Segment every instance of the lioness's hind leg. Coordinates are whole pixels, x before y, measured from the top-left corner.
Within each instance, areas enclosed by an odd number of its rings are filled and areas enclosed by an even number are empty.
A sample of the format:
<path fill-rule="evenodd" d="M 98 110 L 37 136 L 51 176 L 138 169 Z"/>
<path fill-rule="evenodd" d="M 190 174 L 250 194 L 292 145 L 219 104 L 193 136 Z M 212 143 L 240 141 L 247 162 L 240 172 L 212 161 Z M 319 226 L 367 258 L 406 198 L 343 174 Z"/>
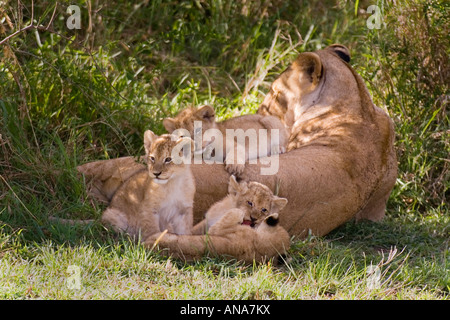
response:
<path fill-rule="evenodd" d="M 360 211 L 356 214 L 356 221 L 367 220 L 374 221 L 374 222 L 382 220 L 385 215 L 386 207 L 386 203 L 389 197 L 389 194 L 383 198 L 373 199 L 365 206 L 365 208 Z"/>
<path fill-rule="evenodd" d="M 379 185 L 379 187 L 372 195 L 363 209 L 359 211 L 356 215 L 356 221 L 362 220 L 379 221 L 385 216 L 386 206 L 388 200 L 392 190 L 396 182 L 397 177 L 396 160 L 395 158 L 390 158 L 390 167 L 385 174 L 382 180 Z"/>

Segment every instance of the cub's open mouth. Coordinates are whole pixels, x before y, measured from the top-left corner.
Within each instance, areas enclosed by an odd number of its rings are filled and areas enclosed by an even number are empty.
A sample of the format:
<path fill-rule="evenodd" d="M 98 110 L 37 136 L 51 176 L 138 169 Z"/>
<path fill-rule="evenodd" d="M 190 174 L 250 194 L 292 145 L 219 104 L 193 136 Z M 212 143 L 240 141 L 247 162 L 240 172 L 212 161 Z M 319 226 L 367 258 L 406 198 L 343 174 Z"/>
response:
<path fill-rule="evenodd" d="M 253 221 L 249 220 L 243 220 L 242 225 L 247 225 L 253 228 L 255 225 Z"/>

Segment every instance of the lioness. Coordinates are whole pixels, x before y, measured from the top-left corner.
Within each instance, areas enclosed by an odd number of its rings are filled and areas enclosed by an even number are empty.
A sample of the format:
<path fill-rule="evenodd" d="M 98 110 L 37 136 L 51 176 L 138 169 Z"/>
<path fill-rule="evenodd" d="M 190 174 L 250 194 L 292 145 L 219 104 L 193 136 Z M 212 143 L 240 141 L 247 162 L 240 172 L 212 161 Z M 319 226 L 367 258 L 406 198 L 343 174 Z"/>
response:
<path fill-rule="evenodd" d="M 288 140 L 288 133 L 282 122 L 276 117 L 270 115 L 266 116 L 252 114 L 235 117 L 219 122 L 215 122 L 215 111 L 209 104 L 198 108 L 188 108 L 183 110 L 174 118 L 164 118 L 163 123 L 166 130 L 171 133 L 178 129 L 184 129 L 189 131 L 191 137 L 196 141 L 198 141 L 197 137 L 201 138 L 201 143 L 196 144 L 196 152 L 205 152 L 219 141 L 215 140 L 214 132 L 210 129 L 216 129 L 220 132 L 221 140 L 217 145 L 221 148 L 222 156 L 220 160 L 224 161 L 227 171 L 231 174 L 238 175 L 242 173 L 248 160 L 255 159 L 273 154 L 285 153 Z M 262 141 L 262 134 L 267 138 L 267 146 L 263 152 L 259 145 Z M 272 130 L 278 130 L 278 136 L 272 136 Z M 242 145 L 244 154 L 238 150 L 238 145 Z M 245 135 L 249 136 L 249 143 L 245 144 Z M 200 123 L 201 127 L 193 125 L 196 120 Z M 235 135 L 242 135 L 242 142 L 237 136 Z M 219 150 L 213 150 L 217 153 Z M 266 130 L 262 132 L 260 130 Z"/>
<path fill-rule="evenodd" d="M 144 135 L 144 144 L 147 162 L 147 168 L 139 171 L 122 184 L 113 197 L 109 206 L 102 215 L 102 222 L 113 226 L 116 230 L 123 231 L 133 236 L 141 235 L 142 239 L 166 229 L 171 233 L 182 234 L 190 234 L 193 223 L 193 202 L 195 190 L 195 182 L 189 166 L 179 159 L 173 159 L 173 153 L 180 157 L 181 147 L 179 152 L 173 151 L 176 147 L 180 148 L 180 143 L 186 143 L 191 144 L 191 138 L 175 138 L 170 135 L 166 134 L 159 137 L 148 129 Z"/>
<path fill-rule="evenodd" d="M 279 169 L 276 175 L 260 175 L 260 165 L 247 164 L 242 175 L 243 180 L 260 182 L 275 190 L 275 184 L 280 186 L 278 195 L 290 201 L 280 214 L 280 223 L 292 236 L 305 237 L 309 231 L 316 236 L 324 235 L 352 218 L 377 221 L 384 217 L 386 202 L 395 183 L 397 174 L 397 162 L 393 145 L 394 139 L 393 123 L 384 111 L 373 104 L 363 80 L 349 65 L 350 57 L 348 49 L 341 45 L 332 45 L 322 50 L 302 53 L 273 83 L 258 112 L 263 115 L 273 115 L 279 117 L 292 132 L 289 145 L 290 151 L 279 155 Z M 196 184 L 194 204 L 194 221 L 200 221 L 209 207 L 227 194 L 229 175 L 220 164 L 200 164 L 191 166 Z M 108 176 L 113 177 L 117 172 L 113 164 L 117 163 L 122 169 L 134 166 L 133 157 L 81 165 L 78 169 L 89 177 L 95 177 L 94 167 L 103 167 L 102 180 L 96 179 L 99 183 L 99 190 L 108 184 Z M 180 254 L 185 250 L 190 250 L 190 244 L 178 242 L 177 247 Z M 204 240 L 205 235 L 192 236 Z"/>

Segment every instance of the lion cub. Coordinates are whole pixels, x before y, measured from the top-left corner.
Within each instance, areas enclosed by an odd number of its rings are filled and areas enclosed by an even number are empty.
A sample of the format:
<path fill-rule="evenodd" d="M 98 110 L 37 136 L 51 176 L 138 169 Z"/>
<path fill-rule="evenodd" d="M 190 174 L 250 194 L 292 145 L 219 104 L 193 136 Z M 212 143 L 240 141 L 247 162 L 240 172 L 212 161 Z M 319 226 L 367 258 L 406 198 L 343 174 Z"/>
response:
<path fill-rule="evenodd" d="M 146 154 L 147 168 L 138 172 L 128 179 L 117 191 L 113 197 L 109 206 L 102 215 L 102 222 L 113 226 L 116 230 L 126 232 L 132 236 L 141 235 L 142 239 L 166 229 L 171 233 L 180 234 L 190 234 L 193 222 L 193 202 L 195 191 L 195 182 L 189 166 L 180 160 L 180 152 L 185 151 L 179 147 L 188 144 L 190 148 L 193 141 L 189 138 L 176 138 L 168 134 L 158 136 L 148 129 L 144 135 L 144 145 Z M 175 147 L 180 149 L 173 151 Z"/>
<path fill-rule="evenodd" d="M 252 228 L 242 224 L 244 217 L 244 211 L 236 209 L 232 209 L 210 228 L 208 235 L 178 235 L 165 233 L 155 234 L 146 239 L 145 245 L 152 248 L 157 247 L 162 250 L 161 253 L 188 261 L 196 260 L 200 259 L 206 255 L 232 257 L 238 260 L 248 263 L 258 262 L 263 262 L 281 255 L 285 254 L 290 245 L 290 237 L 287 231 L 279 224 L 278 213 L 273 213 L 261 221 L 257 228 Z"/>
<path fill-rule="evenodd" d="M 196 225 L 191 232 L 194 234 L 205 234 L 214 225 L 220 220 L 226 221 L 226 217 L 230 211 L 237 209 L 242 212 L 242 225 L 246 225 L 256 229 L 270 216 L 274 214 L 278 214 L 286 205 L 288 200 L 274 195 L 268 187 L 258 182 L 245 182 L 238 183 L 232 174 L 229 181 L 228 194 L 226 197 L 212 205 L 205 215 L 205 219 Z"/>
<path fill-rule="evenodd" d="M 200 259 L 206 254 L 229 256 L 249 263 L 266 261 L 286 252 L 290 244 L 290 238 L 288 232 L 279 225 L 279 211 L 287 204 L 287 200 L 276 196 L 264 185 L 255 182 L 245 183 L 247 182 L 237 183 L 234 176 L 230 176 L 229 195 L 212 206 L 206 214 L 206 218 L 193 228 L 193 235 L 178 235 L 163 233 L 153 235 L 146 239 L 145 244 L 150 247 L 157 247 L 164 249 L 164 253 L 181 259 L 190 260 Z"/>
<path fill-rule="evenodd" d="M 247 263 L 260 262 L 264 262 L 277 256 L 285 254 L 290 244 L 290 238 L 288 233 L 284 228 L 279 225 L 279 213 L 273 213 L 263 218 L 256 228 L 250 228 L 242 224 L 244 217 L 244 212 L 239 209 L 232 209 L 215 224 L 210 228 L 209 232 L 210 238 L 223 237 L 226 235 L 232 239 L 227 245 L 220 247 L 220 242 L 216 243 L 215 239 L 210 240 L 214 247 L 211 251 L 221 255 L 234 257 Z"/>
<path fill-rule="evenodd" d="M 275 154 L 285 153 L 288 141 L 288 133 L 283 123 L 276 117 L 268 115 L 266 116 L 255 114 L 244 115 L 225 120 L 220 122 L 216 122 L 214 109 L 208 105 L 197 108 L 188 108 L 182 111 L 174 118 L 167 118 L 163 120 L 163 124 L 169 134 L 178 129 L 187 129 L 194 140 L 196 134 L 201 133 L 202 143 L 195 146 L 196 152 L 203 152 L 213 145 L 215 136 L 208 138 L 204 132 L 210 129 L 215 129 L 219 130 L 223 138 L 222 144 L 223 148 L 222 153 L 223 157 L 222 161 L 225 161 L 226 169 L 230 174 L 240 175 L 245 168 L 245 164 L 250 160 Z M 238 152 L 238 144 L 245 144 L 245 136 L 246 132 L 250 133 L 249 129 L 253 129 L 257 140 L 250 147 L 251 139 L 249 134 L 248 138 L 249 142 L 245 147 L 245 156 Z M 267 130 L 267 147 L 261 155 L 260 148 L 260 129 Z M 226 135 L 230 128 L 235 134 L 239 134 L 238 129 L 242 129 L 243 138 L 241 142 L 233 135 Z M 279 129 L 279 139 L 271 139 L 272 129 Z M 194 121 L 201 121 L 201 132 L 199 127 L 194 129 Z M 197 130 L 200 132 L 193 132 Z"/>

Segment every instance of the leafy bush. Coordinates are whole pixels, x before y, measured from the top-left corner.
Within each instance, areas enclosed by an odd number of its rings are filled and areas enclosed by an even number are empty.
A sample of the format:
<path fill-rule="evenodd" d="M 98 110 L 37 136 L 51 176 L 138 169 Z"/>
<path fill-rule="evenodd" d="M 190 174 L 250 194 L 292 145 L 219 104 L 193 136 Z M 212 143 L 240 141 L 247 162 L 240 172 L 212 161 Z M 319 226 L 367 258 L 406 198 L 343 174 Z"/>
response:
<path fill-rule="evenodd" d="M 399 158 L 399 180 L 393 197 L 397 199 L 399 208 L 411 210 L 418 209 L 423 212 L 430 207 L 443 207 L 448 204 L 450 173 L 449 166 L 450 142 L 450 131 L 448 110 L 449 96 L 448 85 L 450 81 L 449 52 L 449 5 L 435 1 L 404 1 L 395 5 L 386 5 L 385 23 L 386 27 L 380 32 L 373 32 L 368 36 L 371 52 L 369 63 L 370 67 L 365 74 L 374 95 L 375 102 L 388 110 L 396 125 L 397 139 L 396 145 Z"/>

